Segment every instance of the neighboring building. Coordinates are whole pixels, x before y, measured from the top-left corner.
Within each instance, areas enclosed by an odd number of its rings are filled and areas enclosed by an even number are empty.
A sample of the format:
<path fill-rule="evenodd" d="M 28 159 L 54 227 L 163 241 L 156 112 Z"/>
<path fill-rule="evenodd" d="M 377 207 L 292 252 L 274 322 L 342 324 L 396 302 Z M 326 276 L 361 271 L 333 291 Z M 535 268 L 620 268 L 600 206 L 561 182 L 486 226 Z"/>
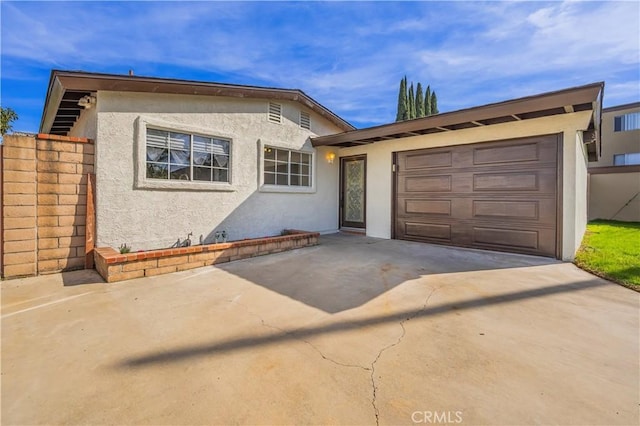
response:
<path fill-rule="evenodd" d="M 602 135 L 601 154 L 596 162 L 589 162 L 589 219 L 605 219 L 625 221 L 640 221 L 640 102 L 602 109 Z"/>
<path fill-rule="evenodd" d="M 358 130 L 300 91 L 129 76 L 53 70 L 46 99 L 35 158 L 60 164 L 37 166 L 37 179 L 72 179 L 68 176 L 41 176 L 41 170 L 56 169 L 65 172 L 63 151 L 75 149 L 50 140 L 83 143 L 91 148 L 75 159 L 93 164 L 74 165 L 73 172 L 85 171 L 88 180 L 78 182 L 77 195 L 91 189 L 91 173 L 95 170 L 95 215 L 89 211 L 86 221 L 96 220 L 95 246 L 131 245 L 134 250 L 168 247 L 191 232 L 195 241 L 212 242 L 217 232 L 226 231 L 230 240 L 268 236 L 289 228 L 330 233 L 344 228 L 374 237 L 402 239 L 540 255 L 563 259 L 573 259 L 587 224 L 587 158 L 597 156 L 603 82 L 594 84 L 382 126 Z M 57 215 L 56 206 L 43 209 L 37 202 L 33 211 Z M 76 226 L 74 238 L 91 227 Z M 36 217 L 39 227 L 49 222 Z M 61 151 L 47 156 L 46 149 Z"/>

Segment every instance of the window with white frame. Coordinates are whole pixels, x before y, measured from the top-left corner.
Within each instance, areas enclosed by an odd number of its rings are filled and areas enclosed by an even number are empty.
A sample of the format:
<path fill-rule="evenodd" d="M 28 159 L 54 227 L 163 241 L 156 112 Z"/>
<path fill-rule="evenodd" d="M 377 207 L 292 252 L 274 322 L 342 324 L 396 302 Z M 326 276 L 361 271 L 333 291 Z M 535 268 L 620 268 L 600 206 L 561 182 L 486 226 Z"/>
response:
<path fill-rule="evenodd" d="M 640 165 L 640 153 L 628 153 L 624 154 L 614 154 L 614 166 L 629 165 Z"/>
<path fill-rule="evenodd" d="M 640 129 L 640 112 L 633 112 L 635 113 L 630 113 L 619 116 L 614 116 L 614 132 L 619 132 L 635 130 Z"/>
<path fill-rule="evenodd" d="M 147 128 L 146 133 L 146 178 L 151 179 L 211 182 L 229 182 L 230 156 L 230 140 L 194 134 Z"/>
<path fill-rule="evenodd" d="M 297 187 L 312 187 L 312 154 L 303 152 L 265 146 L 264 149 L 264 161 L 263 165 L 264 175 L 264 185 L 270 185 Z"/>

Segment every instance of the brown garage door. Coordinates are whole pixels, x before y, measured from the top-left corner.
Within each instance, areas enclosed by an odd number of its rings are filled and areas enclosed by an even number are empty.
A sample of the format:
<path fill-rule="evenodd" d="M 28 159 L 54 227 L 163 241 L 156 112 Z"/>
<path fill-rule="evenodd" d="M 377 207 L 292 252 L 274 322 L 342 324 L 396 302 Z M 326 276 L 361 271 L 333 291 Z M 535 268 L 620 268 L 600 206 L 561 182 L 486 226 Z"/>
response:
<path fill-rule="evenodd" d="M 396 153 L 396 182 L 395 237 L 399 239 L 437 243 L 557 257 L 556 233 L 557 221 L 558 154 L 559 135 L 552 135 L 522 139 L 402 152 Z"/>

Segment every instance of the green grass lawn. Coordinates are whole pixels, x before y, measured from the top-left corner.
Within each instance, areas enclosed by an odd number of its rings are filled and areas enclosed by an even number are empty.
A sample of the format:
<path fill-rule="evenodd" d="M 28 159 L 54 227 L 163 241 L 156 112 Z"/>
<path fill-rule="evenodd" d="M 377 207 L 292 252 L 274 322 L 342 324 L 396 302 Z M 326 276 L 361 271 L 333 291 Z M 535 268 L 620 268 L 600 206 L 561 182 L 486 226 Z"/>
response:
<path fill-rule="evenodd" d="M 640 222 L 623 222 L 600 220 L 596 220 L 588 223 L 587 230 L 575 260 L 576 265 L 594 274 L 636 290 L 640 292 Z"/>

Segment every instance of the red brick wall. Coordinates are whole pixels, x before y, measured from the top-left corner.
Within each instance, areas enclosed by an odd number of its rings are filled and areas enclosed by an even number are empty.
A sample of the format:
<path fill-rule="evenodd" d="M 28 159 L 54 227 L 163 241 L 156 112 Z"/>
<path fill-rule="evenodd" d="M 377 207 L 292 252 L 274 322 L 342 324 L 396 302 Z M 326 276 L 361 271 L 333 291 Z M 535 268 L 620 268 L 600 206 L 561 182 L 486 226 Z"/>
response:
<path fill-rule="evenodd" d="M 92 140 L 40 134 L 36 137 L 28 136 L 4 136 L 2 197 L 3 209 L 2 249 L 3 277 L 8 278 L 83 268 L 85 264 L 85 246 L 87 203 L 87 175 L 94 172 L 94 146 Z"/>

